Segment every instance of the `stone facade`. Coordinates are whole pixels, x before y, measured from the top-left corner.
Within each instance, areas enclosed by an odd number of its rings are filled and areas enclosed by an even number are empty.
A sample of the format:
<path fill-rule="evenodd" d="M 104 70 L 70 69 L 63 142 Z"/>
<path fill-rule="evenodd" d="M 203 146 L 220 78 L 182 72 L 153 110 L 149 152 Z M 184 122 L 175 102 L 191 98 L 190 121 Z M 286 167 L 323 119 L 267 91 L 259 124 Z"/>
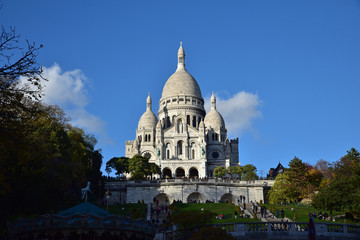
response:
<path fill-rule="evenodd" d="M 274 182 L 273 180 L 268 181 L 264 180 L 249 181 L 225 180 L 208 179 L 205 181 L 197 180 L 167 179 L 169 180 L 147 181 L 134 181 L 112 182 L 107 182 L 105 188 L 109 190 L 112 194 L 110 203 L 135 203 L 144 200 L 145 203 L 151 203 L 155 197 L 161 202 L 164 202 L 166 198 L 171 204 L 171 202 L 180 200 L 185 203 L 194 201 L 199 202 L 205 202 L 208 200 L 215 202 L 221 202 L 230 201 L 235 202 L 242 197 L 247 204 L 252 201 L 255 202 L 266 201 L 265 197 L 268 190 L 273 186 Z"/>
<path fill-rule="evenodd" d="M 139 121 L 135 140 L 126 142 L 125 147 L 125 156 L 130 158 L 137 154 L 147 157 L 149 157 L 149 161 L 155 163 L 160 166 L 164 178 L 184 177 L 195 178 L 212 177 L 214 169 L 219 166 L 226 167 L 239 165 L 238 139 L 228 139 L 224 120 L 216 108 L 216 99 L 213 93 L 211 100 L 211 110 L 206 114 L 200 88 L 196 80 L 185 70 L 185 53 L 182 44 L 178 51 L 178 64 L 177 69 L 173 75 L 168 79 L 163 89 L 162 96 L 159 102 L 158 118 L 152 111 L 152 100 L 149 94 L 146 101 L 147 105 L 146 111 L 141 117 Z"/>

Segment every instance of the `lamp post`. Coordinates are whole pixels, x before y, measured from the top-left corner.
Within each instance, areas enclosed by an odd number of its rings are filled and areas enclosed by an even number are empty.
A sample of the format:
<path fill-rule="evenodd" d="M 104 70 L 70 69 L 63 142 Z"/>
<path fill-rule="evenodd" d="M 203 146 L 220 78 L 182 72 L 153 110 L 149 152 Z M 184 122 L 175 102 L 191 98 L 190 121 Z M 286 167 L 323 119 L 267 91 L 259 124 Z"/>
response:
<path fill-rule="evenodd" d="M 106 194 L 105 193 L 106 196 L 107 206 L 107 210 L 108 212 L 109 202 L 111 194 L 109 190 L 110 189 L 107 189 Z"/>

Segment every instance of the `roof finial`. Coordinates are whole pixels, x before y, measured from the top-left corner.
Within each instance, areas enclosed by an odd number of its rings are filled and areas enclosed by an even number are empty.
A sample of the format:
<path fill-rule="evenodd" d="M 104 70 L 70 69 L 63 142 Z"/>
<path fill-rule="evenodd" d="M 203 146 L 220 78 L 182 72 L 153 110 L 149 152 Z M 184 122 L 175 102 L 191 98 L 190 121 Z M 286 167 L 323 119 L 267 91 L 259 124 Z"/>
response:
<path fill-rule="evenodd" d="M 151 106 L 152 102 L 150 95 L 150 91 L 148 94 L 148 96 L 146 100 L 147 106 L 147 110 L 151 110 Z"/>
<path fill-rule="evenodd" d="M 211 101 L 211 110 L 216 110 L 216 99 L 214 93 L 215 92 L 212 92 Z"/>
<path fill-rule="evenodd" d="M 184 69 L 185 63 L 185 54 L 184 50 L 182 46 L 182 42 L 181 40 L 180 45 L 178 52 L 178 66 L 177 70 L 180 69 Z"/>

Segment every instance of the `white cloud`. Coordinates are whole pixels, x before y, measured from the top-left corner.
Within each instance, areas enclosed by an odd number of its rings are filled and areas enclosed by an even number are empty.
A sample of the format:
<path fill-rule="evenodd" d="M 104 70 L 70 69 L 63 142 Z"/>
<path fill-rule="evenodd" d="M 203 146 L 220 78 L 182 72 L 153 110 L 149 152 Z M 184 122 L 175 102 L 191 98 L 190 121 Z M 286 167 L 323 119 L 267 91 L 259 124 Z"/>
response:
<path fill-rule="evenodd" d="M 106 131 L 106 124 L 101 118 L 90 113 L 85 108 L 89 102 L 87 91 L 89 87 L 89 83 L 86 77 L 80 69 L 76 69 L 71 71 L 67 71 L 63 72 L 58 64 L 55 64 L 48 68 L 43 66 L 44 70 L 42 76 L 48 81 L 42 80 L 43 92 L 44 96 L 42 100 L 44 103 L 57 105 L 61 107 L 71 119 L 71 122 L 75 125 L 86 130 L 86 131 L 96 135 L 102 141 L 109 143 L 112 141 L 108 138 Z"/>
<path fill-rule="evenodd" d="M 216 96 L 216 103 L 217 109 L 222 116 L 223 116 L 228 133 L 232 134 L 236 133 L 241 135 L 244 131 L 248 130 L 252 130 L 252 121 L 257 118 L 261 117 L 262 115 L 259 109 L 261 102 L 257 94 L 248 93 L 243 91 L 237 93 L 228 99 L 223 99 L 215 94 Z M 208 97 L 205 106 L 207 113 L 210 109 L 210 97 Z"/>
<path fill-rule="evenodd" d="M 88 83 L 87 79 L 80 69 L 76 69 L 71 71 L 67 71 L 62 73 L 62 71 L 59 65 L 55 63 L 54 65 L 48 68 L 44 67 L 43 77 L 49 80 L 43 82 L 44 88 L 44 101 L 48 103 L 55 104 L 60 106 L 65 107 L 69 105 L 74 106 L 81 108 L 85 107 L 88 103 L 87 92 L 86 88 Z"/>

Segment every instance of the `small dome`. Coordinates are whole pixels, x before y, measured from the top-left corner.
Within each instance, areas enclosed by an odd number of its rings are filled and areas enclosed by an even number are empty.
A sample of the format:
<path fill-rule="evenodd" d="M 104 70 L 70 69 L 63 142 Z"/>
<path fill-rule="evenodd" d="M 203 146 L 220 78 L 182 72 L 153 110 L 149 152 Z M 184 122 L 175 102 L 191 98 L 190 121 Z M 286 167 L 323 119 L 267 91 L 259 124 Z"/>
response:
<path fill-rule="evenodd" d="M 225 123 L 223 118 L 220 113 L 216 110 L 212 109 L 214 110 L 210 110 L 205 117 L 204 122 L 207 128 L 211 127 L 215 129 L 221 129 L 221 128 L 225 129 Z"/>
<path fill-rule="evenodd" d="M 206 126 L 207 127 L 211 127 L 215 129 L 224 128 L 225 130 L 225 123 L 223 118 L 220 113 L 216 110 L 216 99 L 214 93 L 212 93 L 211 100 L 211 109 L 207 114 L 205 117 L 204 122 Z"/>
<path fill-rule="evenodd" d="M 146 111 L 141 117 L 138 123 L 138 129 L 150 129 L 155 128 L 158 122 L 158 120 L 155 114 L 152 112 L 151 107 L 152 99 L 151 101 L 150 92 L 149 94 L 146 101 L 147 103 L 147 107 Z"/>
<path fill-rule="evenodd" d="M 141 117 L 138 124 L 138 129 L 151 129 L 156 127 L 158 120 L 156 116 L 151 110 L 147 110 Z"/>

